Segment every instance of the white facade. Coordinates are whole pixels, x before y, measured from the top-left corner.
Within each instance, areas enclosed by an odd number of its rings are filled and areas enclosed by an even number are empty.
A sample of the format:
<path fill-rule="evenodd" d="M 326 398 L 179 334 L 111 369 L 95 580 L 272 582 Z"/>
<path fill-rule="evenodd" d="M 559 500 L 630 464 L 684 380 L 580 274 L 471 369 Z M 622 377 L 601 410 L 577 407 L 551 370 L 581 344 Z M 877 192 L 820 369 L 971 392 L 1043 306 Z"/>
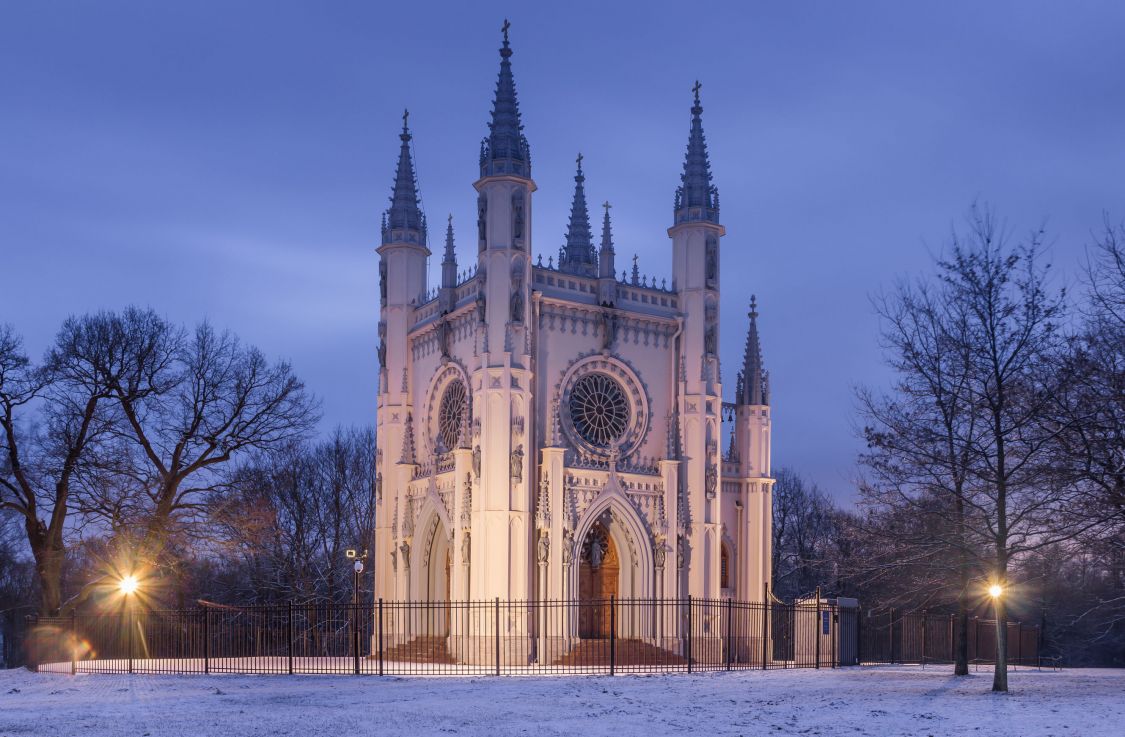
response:
<path fill-rule="evenodd" d="M 459 275 L 449 227 L 440 286 L 426 284 L 428 249 L 424 217 L 419 210 L 405 119 L 395 193 L 382 233 L 377 516 L 373 561 L 377 596 L 387 601 L 568 600 L 606 596 L 648 598 L 707 597 L 760 601 L 769 575 L 771 529 L 770 408 L 753 313 L 734 401 L 724 402 L 718 355 L 720 256 L 717 190 L 710 184 L 697 86 L 689 145 L 669 238 L 673 281 L 666 287 L 616 275 L 607 207 L 600 250 L 591 244 L 582 173 L 578 170 L 570 233 L 558 263 L 533 261 L 535 185 L 519 118 L 506 33 L 490 132 L 482 147 L 475 263 Z M 729 448 L 723 452 L 724 422 L 731 423 Z"/>

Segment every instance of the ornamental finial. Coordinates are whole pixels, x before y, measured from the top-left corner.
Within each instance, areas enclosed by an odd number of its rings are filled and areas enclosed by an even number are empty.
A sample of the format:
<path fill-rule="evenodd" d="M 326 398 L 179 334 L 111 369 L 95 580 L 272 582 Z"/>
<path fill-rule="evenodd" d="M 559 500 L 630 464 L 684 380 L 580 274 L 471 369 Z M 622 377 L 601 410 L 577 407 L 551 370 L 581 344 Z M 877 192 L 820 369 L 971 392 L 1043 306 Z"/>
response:
<path fill-rule="evenodd" d="M 504 45 L 506 48 L 509 44 L 509 39 L 508 32 L 511 24 L 508 19 L 505 19 L 502 26 L 503 40 Z"/>
<path fill-rule="evenodd" d="M 694 102 L 698 105 L 700 101 L 700 92 L 702 85 L 700 81 L 696 80 L 694 85 L 692 89 L 694 94 Z"/>

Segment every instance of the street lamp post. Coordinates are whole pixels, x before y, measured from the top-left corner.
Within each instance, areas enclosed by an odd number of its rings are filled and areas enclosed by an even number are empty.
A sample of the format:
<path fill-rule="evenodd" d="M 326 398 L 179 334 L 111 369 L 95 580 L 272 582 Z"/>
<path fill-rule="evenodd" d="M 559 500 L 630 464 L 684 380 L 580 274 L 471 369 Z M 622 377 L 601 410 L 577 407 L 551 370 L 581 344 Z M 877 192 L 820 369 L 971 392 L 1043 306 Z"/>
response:
<path fill-rule="evenodd" d="M 118 586 L 123 595 L 123 606 L 126 611 L 125 624 L 127 631 L 127 647 L 128 671 L 131 675 L 134 669 L 133 660 L 133 633 L 134 621 L 132 601 L 139 587 L 139 581 L 135 575 L 130 574 L 123 577 L 118 581 Z"/>
<path fill-rule="evenodd" d="M 993 691 L 1005 692 L 1008 690 L 1007 683 L 1007 636 L 1005 617 L 1005 608 L 1002 601 L 1005 591 L 1004 587 L 999 581 L 989 586 L 988 593 L 993 603 L 995 623 L 995 654 Z"/>

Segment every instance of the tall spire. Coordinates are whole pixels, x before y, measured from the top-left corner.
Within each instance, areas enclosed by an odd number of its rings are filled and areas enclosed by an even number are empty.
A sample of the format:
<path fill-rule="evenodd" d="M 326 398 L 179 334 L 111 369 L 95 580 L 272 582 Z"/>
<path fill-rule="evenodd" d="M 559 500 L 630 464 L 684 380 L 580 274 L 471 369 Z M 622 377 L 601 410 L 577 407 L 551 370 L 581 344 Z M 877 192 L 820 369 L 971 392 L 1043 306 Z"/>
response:
<path fill-rule="evenodd" d="M 739 383 L 740 392 L 738 403 L 745 405 L 769 405 L 769 395 L 768 376 L 763 367 L 757 324 L 758 314 L 756 304 L 756 297 L 752 296 L 750 305 L 748 330 L 745 348 L 744 361 Z"/>
<path fill-rule="evenodd" d="M 403 110 L 403 128 L 400 136 L 401 144 L 390 208 L 385 212 L 382 233 L 382 243 L 411 243 L 426 246 L 426 227 L 425 218 L 420 208 L 415 170 L 413 164 L 410 143 L 412 139 L 408 126 L 409 111 Z"/>
<path fill-rule="evenodd" d="M 530 154 L 527 140 L 523 133 L 510 58 L 512 54 L 508 39 L 509 22 L 505 20 L 503 26 L 503 45 L 500 51 L 501 61 L 492 112 L 489 135 L 481 142 L 480 165 L 482 177 L 504 174 L 530 178 Z"/>
<path fill-rule="evenodd" d="M 584 175 L 582 169 L 583 155 L 579 153 L 576 160 L 577 170 L 575 177 L 575 188 L 565 245 L 562 250 L 559 266 L 560 270 L 579 275 L 595 276 L 597 272 L 597 260 L 593 244 L 588 211 L 584 188 Z"/>
<path fill-rule="evenodd" d="M 599 256 L 599 277 L 604 278 L 615 278 L 615 269 L 614 258 L 615 254 L 613 245 L 609 210 L 611 206 L 607 200 L 602 205 L 605 211 L 604 215 L 600 249 Z"/>
<path fill-rule="evenodd" d="M 455 252 L 453 227 L 452 226 L 452 213 L 448 218 L 444 253 L 442 263 L 442 288 L 448 288 L 455 287 L 457 280 L 457 264 Z"/>
<path fill-rule="evenodd" d="M 674 222 L 698 221 L 718 222 L 719 209 L 717 188 L 712 184 L 710 168 L 702 124 L 702 107 L 699 94 L 702 85 L 697 80 L 693 88 L 694 103 L 691 109 L 692 117 L 683 173 L 681 177 L 681 186 L 676 190 Z"/>

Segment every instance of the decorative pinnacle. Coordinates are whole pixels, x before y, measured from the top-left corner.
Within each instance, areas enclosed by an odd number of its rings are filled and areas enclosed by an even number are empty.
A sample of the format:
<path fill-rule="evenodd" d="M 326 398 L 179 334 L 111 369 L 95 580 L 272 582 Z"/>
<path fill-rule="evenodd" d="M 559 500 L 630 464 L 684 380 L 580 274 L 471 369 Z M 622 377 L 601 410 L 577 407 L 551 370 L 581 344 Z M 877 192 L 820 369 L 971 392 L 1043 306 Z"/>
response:
<path fill-rule="evenodd" d="M 407 137 L 403 140 L 409 140 L 408 124 L 409 112 L 405 107 L 402 117 L 403 123 L 403 131 L 402 135 Z"/>
<path fill-rule="evenodd" d="M 748 316 L 751 320 L 755 320 L 757 318 L 758 314 L 756 307 L 756 295 L 751 295 L 750 310 Z"/>
<path fill-rule="evenodd" d="M 582 167 L 583 153 L 579 152 L 576 158 L 577 172 L 580 177 L 582 174 Z"/>

